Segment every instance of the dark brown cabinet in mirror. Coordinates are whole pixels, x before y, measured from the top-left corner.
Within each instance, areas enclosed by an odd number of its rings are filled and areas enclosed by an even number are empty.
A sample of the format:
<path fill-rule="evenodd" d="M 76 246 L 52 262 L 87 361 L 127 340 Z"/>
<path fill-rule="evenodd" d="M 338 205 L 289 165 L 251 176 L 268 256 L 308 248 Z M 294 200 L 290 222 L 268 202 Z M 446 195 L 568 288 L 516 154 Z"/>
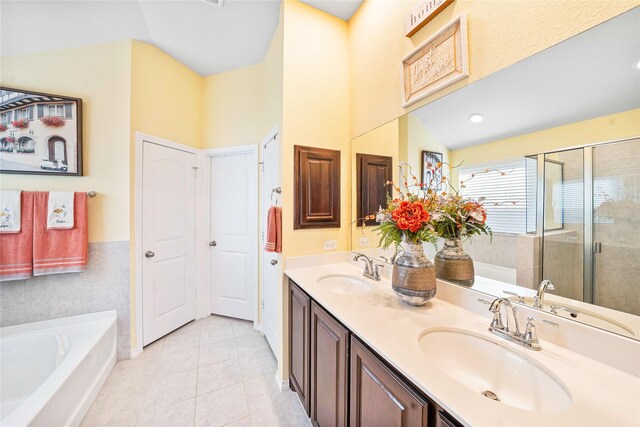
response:
<path fill-rule="evenodd" d="M 391 196 L 391 187 L 385 183 L 392 180 L 392 157 L 369 154 L 356 153 L 357 183 L 357 225 L 362 226 L 363 222 L 368 226 L 373 226 L 377 225 L 376 220 L 364 220 L 364 217 L 378 211 L 379 207 L 386 206 L 387 201 L 387 197 Z"/>
<path fill-rule="evenodd" d="M 311 318 L 311 418 L 313 424 L 320 427 L 347 426 L 348 362 L 349 332 L 337 321 L 316 303 L 312 301 Z"/>
<path fill-rule="evenodd" d="M 310 328 L 311 299 L 297 286 L 292 282 L 290 282 L 289 289 L 289 370 L 290 386 L 298 395 L 307 414 L 309 414 L 309 408 L 310 380 L 309 376 Z"/>

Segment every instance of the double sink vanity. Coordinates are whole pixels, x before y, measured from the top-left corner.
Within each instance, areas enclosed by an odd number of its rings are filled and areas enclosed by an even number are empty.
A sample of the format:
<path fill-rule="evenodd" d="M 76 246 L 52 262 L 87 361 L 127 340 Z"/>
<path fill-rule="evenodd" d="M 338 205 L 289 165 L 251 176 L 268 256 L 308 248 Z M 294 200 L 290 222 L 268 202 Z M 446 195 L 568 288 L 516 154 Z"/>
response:
<path fill-rule="evenodd" d="M 527 317 L 535 317 L 540 350 L 536 351 L 490 332 L 497 315 L 489 310 L 492 299 L 480 292 L 438 280 L 437 297 L 421 307 L 407 306 L 392 292 L 390 280 L 391 266 L 380 266 L 380 281 L 364 277 L 361 263 L 356 263 L 349 252 L 321 256 L 288 258 L 285 274 L 289 277 L 289 375 L 291 388 L 297 392 L 314 425 L 323 426 L 496 426 L 638 425 L 640 421 L 640 344 L 634 340 L 523 306 L 514 313 L 520 325 L 526 325 Z"/>

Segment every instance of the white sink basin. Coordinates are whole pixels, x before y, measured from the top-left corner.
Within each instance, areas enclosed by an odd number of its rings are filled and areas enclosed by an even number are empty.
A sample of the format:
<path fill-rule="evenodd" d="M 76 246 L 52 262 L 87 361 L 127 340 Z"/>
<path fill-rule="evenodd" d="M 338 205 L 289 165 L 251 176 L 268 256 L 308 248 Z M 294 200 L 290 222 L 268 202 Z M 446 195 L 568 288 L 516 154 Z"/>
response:
<path fill-rule="evenodd" d="M 349 275 L 327 275 L 318 279 L 318 284 L 322 285 L 325 289 L 338 294 L 360 294 L 368 292 L 372 289 L 370 284 L 364 280 L 358 277 Z"/>
<path fill-rule="evenodd" d="M 419 342 L 422 350 L 427 356 L 425 363 L 432 364 L 455 382 L 489 399 L 495 400 L 497 404 L 502 404 L 525 410 L 546 413 L 562 412 L 568 409 L 572 403 L 571 395 L 564 384 L 552 373 L 536 361 L 523 354 L 512 350 L 494 341 L 465 330 L 440 328 L 427 330 L 420 335 Z"/>

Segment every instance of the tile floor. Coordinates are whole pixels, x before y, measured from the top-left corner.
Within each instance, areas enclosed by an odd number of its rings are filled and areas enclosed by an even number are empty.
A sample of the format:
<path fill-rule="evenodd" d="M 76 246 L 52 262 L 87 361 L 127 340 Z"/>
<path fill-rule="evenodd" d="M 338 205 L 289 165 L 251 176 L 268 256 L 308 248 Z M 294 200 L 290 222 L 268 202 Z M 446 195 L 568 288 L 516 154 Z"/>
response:
<path fill-rule="evenodd" d="M 145 348 L 143 354 L 134 359 L 117 362 L 81 426 L 159 426 L 310 426 L 309 421 L 295 393 L 289 390 L 279 392 L 275 380 L 277 363 L 263 335 L 254 330 L 251 322 L 217 316 L 210 317 L 190 323 Z"/>

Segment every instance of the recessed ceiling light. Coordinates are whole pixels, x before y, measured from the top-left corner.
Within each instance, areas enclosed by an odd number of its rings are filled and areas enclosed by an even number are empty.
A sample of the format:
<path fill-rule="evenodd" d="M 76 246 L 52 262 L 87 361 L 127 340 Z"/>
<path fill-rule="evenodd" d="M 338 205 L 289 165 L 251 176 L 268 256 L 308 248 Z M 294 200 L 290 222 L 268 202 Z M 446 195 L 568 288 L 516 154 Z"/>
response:
<path fill-rule="evenodd" d="M 473 123 L 479 123 L 483 121 L 484 120 L 484 116 L 483 115 L 478 113 L 474 113 L 469 116 L 469 120 Z"/>
<path fill-rule="evenodd" d="M 640 60 L 636 61 L 633 65 L 633 68 L 637 70 L 640 70 Z"/>

